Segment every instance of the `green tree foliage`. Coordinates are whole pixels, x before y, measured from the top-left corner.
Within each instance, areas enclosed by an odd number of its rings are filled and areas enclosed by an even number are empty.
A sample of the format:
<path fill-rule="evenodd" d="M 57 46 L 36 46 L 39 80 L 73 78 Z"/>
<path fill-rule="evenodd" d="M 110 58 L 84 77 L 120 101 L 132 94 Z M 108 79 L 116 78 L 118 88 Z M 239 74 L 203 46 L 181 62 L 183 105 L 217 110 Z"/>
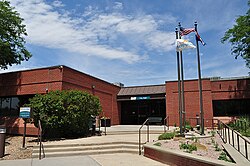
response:
<path fill-rule="evenodd" d="M 246 14 L 247 15 L 239 16 L 236 20 L 236 25 L 233 26 L 233 28 L 229 29 L 225 32 L 224 36 L 221 40 L 222 44 L 223 43 L 228 40 L 231 43 L 232 47 L 233 48 L 231 50 L 233 55 L 234 53 L 236 60 L 238 56 L 241 56 L 246 61 L 246 65 L 249 69 L 250 67 L 250 10 L 249 8 Z M 248 2 L 248 6 L 250 6 L 250 0 Z"/>
<path fill-rule="evenodd" d="M 19 64 L 22 62 L 20 61 L 28 60 L 31 56 L 30 52 L 24 47 L 25 41 L 24 36 L 27 36 L 25 25 L 22 24 L 23 19 L 22 19 L 17 11 L 14 11 L 14 7 L 10 7 L 10 2 L 3 0 L 4 1 L 0 1 L 0 68 L 2 69 L 6 69 L 13 64 Z"/>
<path fill-rule="evenodd" d="M 52 138 L 67 137 L 65 138 L 73 137 L 84 136 L 88 135 L 89 131 L 89 123 L 92 115 L 97 116 L 101 111 L 101 106 L 98 98 L 85 92 L 73 90 L 71 91 L 53 91 L 48 93 L 44 95 L 38 94 L 34 96 L 34 97 L 30 99 L 30 104 L 26 105 L 32 108 L 35 125 L 37 125 L 39 119 L 41 120 L 43 131 L 44 129 L 44 136 Z"/>

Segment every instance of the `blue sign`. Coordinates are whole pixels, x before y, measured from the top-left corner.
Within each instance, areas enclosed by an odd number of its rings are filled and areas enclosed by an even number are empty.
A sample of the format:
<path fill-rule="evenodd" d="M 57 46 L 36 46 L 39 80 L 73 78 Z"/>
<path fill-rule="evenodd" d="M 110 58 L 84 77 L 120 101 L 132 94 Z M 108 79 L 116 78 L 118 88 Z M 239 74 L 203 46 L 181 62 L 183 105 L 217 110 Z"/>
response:
<path fill-rule="evenodd" d="M 22 118 L 30 118 L 31 110 L 31 108 L 29 107 L 20 107 L 20 112 L 19 117 Z"/>
<path fill-rule="evenodd" d="M 150 98 L 150 96 L 139 96 L 135 97 L 131 97 L 131 100 L 149 100 Z"/>

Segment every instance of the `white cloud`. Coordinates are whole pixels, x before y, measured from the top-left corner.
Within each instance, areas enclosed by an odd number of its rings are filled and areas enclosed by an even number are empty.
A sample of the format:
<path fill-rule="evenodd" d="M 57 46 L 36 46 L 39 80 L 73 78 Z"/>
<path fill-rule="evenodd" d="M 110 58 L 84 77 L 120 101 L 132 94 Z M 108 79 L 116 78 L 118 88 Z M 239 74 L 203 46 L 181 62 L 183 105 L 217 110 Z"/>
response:
<path fill-rule="evenodd" d="M 120 2 L 115 2 L 114 7 L 113 8 L 117 10 L 122 10 L 123 8 L 123 4 Z"/>
<path fill-rule="evenodd" d="M 120 14 L 116 12 L 110 13 L 104 13 L 96 8 L 88 6 L 82 16 L 83 17 L 73 17 L 69 11 L 62 10 L 58 11 L 56 9 L 64 6 L 61 1 L 57 0 L 53 1 L 52 5 L 47 4 L 44 0 L 12 0 L 11 2 L 21 14 L 21 15 L 25 20 L 27 27 L 28 36 L 27 41 L 32 44 L 43 46 L 50 48 L 56 48 L 63 49 L 69 52 L 79 53 L 84 56 L 97 56 L 108 59 L 119 59 L 131 63 L 144 59 L 146 56 L 145 51 L 157 48 L 163 51 L 168 51 L 174 48 L 172 45 L 174 38 L 172 34 L 158 30 L 158 22 L 150 15 L 128 16 Z M 114 7 L 120 9 L 124 6 L 120 2 L 116 2 Z M 122 47 L 127 45 L 125 42 L 136 42 L 134 43 L 129 43 L 129 45 L 135 47 Z M 136 36 L 138 36 L 138 40 L 128 40 Z M 141 50 L 145 50 L 142 56 L 141 54 Z"/>
<path fill-rule="evenodd" d="M 156 30 L 157 28 L 157 24 L 155 20 L 154 20 L 152 16 L 148 15 L 144 15 L 137 18 L 130 18 L 128 17 L 122 21 L 117 25 L 117 30 L 122 33 L 149 33 Z"/>
<path fill-rule="evenodd" d="M 65 6 L 61 1 L 57 0 L 55 0 L 54 2 L 53 0 L 52 6 L 57 7 L 61 7 Z"/>

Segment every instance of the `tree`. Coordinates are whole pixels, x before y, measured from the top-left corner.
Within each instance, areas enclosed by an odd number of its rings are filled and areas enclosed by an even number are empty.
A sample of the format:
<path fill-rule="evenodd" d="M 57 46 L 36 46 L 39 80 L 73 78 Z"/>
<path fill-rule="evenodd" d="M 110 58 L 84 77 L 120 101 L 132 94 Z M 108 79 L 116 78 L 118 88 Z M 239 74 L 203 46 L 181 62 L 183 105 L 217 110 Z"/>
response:
<path fill-rule="evenodd" d="M 4 1 L 0 1 L 0 68 L 2 69 L 6 69 L 13 64 L 19 64 L 22 62 L 20 61 L 28 60 L 31 56 L 30 52 L 24 47 L 25 41 L 24 36 L 27 36 L 25 25 L 22 24 L 23 19 L 21 18 L 19 13 L 16 11 L 14 11 L 14 7 L 10 7 L 10 2 L 3 0 Z"/>
<path fill-rule="evenodd" d="M 224 36 L 221 40 L 222 44 L 223 43 L 228 40 L 231 44 L 233 46 L 231 50 L 231 52 L 233 55 L 234 53 L 236 60 L 238 56 L 241 56 L 246 61 L 246 65 L 249 69 L 250 67 L 250 10 L 249 8 L 246 14 L 247 15 L 239 16 L 236 20 L 236 25 L 233 26 L 233 28 L 229 29 L 225 32 Z M 248 6 L 250 6 L 250 0 L 248 2 Z"/>
<path fill-rule="evenodd" d="M 101 106 L 98 98 L 90 94 L 80 91 L 73 90 L 69 91 L 53 91 L 43 95 L 39 94 L 35 95 L 34 97 L 30 99 L 30 104 L 25 105 L 32 108 L 33 112 L 33 116 L 36 127 L 40 118 L 42 126 L 44 132 L 44 136 L 49 138 L 72 137 L 85 136 L 89 134 L 89 123 L 91 120 L 91 115 L 96 116 L 100 114 L 101 110 Z"/>

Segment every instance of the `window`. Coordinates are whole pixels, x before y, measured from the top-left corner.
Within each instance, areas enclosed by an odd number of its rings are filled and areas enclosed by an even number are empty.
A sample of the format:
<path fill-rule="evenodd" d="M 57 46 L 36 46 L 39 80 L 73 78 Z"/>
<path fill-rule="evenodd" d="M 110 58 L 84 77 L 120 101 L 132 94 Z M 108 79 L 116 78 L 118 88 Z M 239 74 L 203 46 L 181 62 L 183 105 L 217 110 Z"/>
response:
<path fill-rule="evenodd" d="M 7 97 L 5 98 L 0 98 L 0 116 L 18 116 L 19 112 L 19 101 L 18 97 Z"/>
<path fill-rule="evenodd" d="M 11 98 L 2 98 L 1 101 L 1 115 L 4 116 L 9 116 L 10 112 L 10 110 Z"/>
<path fill-rule="evenodd" d="M 213 103 L 213 112 L 214 116 L 240 116 L 249 115 L 250 101 L 249 99 L 232 99 L 230 100 L 214 100 Z"/>
<path fill-rule="evenodd" d="M 12 97 L 11 104 L 11 116 L 18 116 L 19 114 L 19 101 L 18 97 Z"/>
<path fill-rule="evenodd" d="M 24 96 L 12 97 L 4 97 L 0 98 L 0 117 L 3 116 L 13 116 L 18 117 L 19 115 L 19 111 L 20 107 L 27 103 L 29 103 L 29 98 L 33 97 L 35 95 L 22 95 Z"/>

